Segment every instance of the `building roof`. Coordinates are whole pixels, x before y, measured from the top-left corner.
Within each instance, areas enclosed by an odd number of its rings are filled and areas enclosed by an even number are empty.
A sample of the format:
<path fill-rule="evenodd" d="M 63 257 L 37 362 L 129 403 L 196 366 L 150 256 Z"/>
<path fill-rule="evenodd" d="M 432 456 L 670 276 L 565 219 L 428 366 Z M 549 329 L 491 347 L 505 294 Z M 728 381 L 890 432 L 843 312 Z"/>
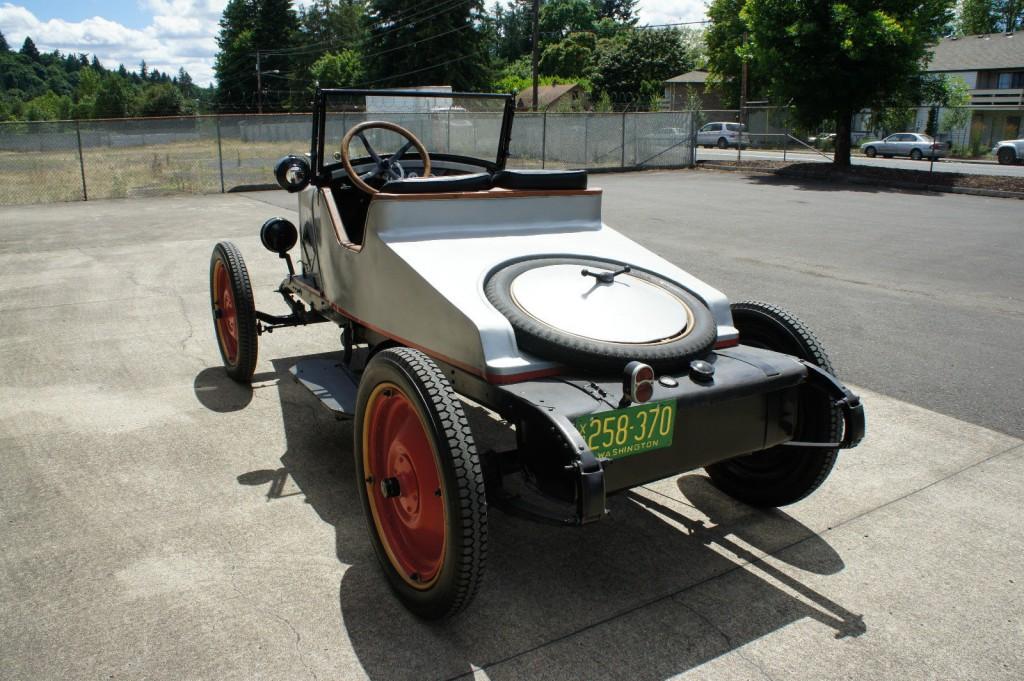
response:
<path fill-rule="evenodd" d="M 539 86 L 538 93 L 539 109 L 546 109 L 564 96 L 579 88 L 579 84 L 575 83 L 570 84 L 552 85 L 543 85 Z M 521 108 L 533 108 L 533 86 L 521 90 L 516 97 L 517 106 Z"/>
<path fill-rule="evenodd" d="M 694 70 L 669 79 L 664 82 L 671 83 L 705 83 L 708 77 L 708 72 L 703 70 Z"/>
<path fill-rule="evenodd" d="M 969 71 L 1008 68 L 1024 68 L 1024 33 L 1014 34 L 993 33 L 993 34 L 972 35 L 955 38 L 945 38 L 935 47 L 932 58 L 926 69 L 931 72 L 958 71 Z"/>

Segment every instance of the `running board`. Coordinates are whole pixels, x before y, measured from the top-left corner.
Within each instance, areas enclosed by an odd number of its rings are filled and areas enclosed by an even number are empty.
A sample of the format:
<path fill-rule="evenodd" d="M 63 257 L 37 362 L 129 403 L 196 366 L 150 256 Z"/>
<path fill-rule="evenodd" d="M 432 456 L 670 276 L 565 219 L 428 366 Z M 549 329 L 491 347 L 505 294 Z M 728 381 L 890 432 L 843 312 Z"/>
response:
<path fill-rule="evenodd" d="M 329 409 L 339 416 L 354 417 L 358 384 L 358 379 L 340 359 L 318 359 L 302 359 L 289 369 L 295 380 L 305 387 Z"/>

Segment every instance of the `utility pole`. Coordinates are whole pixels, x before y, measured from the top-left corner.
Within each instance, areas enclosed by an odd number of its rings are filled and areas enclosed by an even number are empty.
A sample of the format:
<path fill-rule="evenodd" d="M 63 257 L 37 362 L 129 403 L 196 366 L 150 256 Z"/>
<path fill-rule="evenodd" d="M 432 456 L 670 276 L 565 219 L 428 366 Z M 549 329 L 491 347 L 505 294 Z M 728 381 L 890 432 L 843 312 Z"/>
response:
<path fill-rule="evenodd" d="M 748 69 L 747 58 L 744 57 L 742 63 L 742 70 L 740 100 L 740 120 L 741 128 L 737 143 L 737 160 L 741 160 L 741 153 L 743 138 L 746 126 L 746 116 L 748 77 Z M 748 42 L 748 32 L 745 31 L 743 36 L 744 42 L 745 49 Z"/>
<path fill-rule="evenodd" d="M 260 51 L 257 50 L 256 55 L 256 64 L 257 86 L 258 113 L 262 115 L 262 87 L 261 78 L 262 74 L 261 70 Z"/>
<path fill-rule="evenodd" d="M 539 59 L 539 12 L 540 0 L 533 0 L 532 33 L 532 66 L 533 88 L 533 111 L 538 111 L 539 85 L 539 77 L 538 73 Z"/>

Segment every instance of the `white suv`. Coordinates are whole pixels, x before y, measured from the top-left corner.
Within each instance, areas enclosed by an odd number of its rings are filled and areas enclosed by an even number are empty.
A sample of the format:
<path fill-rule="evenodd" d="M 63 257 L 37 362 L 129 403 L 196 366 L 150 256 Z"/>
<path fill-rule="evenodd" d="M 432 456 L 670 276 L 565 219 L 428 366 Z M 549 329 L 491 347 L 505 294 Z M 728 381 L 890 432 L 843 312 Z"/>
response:
<path fill-rule="evenodd" d="M 712 122 L 704 125 L 697 132 L 696 144 L 708 147 L 726 148 L 739 146 L 743 148 L 749 145 L 749 137 L 746 132 L 746 126 L 736 122 Z"/>

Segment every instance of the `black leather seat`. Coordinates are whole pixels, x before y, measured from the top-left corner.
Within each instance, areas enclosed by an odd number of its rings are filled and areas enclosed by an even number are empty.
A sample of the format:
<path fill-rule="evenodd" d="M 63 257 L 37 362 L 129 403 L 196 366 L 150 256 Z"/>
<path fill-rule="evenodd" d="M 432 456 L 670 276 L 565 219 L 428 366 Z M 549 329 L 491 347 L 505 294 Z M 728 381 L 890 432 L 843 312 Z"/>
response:
<path fill-rule="evenodd" d="M 494 186 L 507 189 L 531 190 L 581 190 L 587 188 L 587 174 L 585 170 L 501 170 L 494 174 Z"/>
<path fill-rule="evenodd" d="M 485 191 L 492 188 L 492 177 L 488 172 L 471 174 L 423 178 L 415 178 L 390 181 L 384 184 L 380 191 L 384 193 L 401 194 L 436 193 L 459 192 Z"/>

